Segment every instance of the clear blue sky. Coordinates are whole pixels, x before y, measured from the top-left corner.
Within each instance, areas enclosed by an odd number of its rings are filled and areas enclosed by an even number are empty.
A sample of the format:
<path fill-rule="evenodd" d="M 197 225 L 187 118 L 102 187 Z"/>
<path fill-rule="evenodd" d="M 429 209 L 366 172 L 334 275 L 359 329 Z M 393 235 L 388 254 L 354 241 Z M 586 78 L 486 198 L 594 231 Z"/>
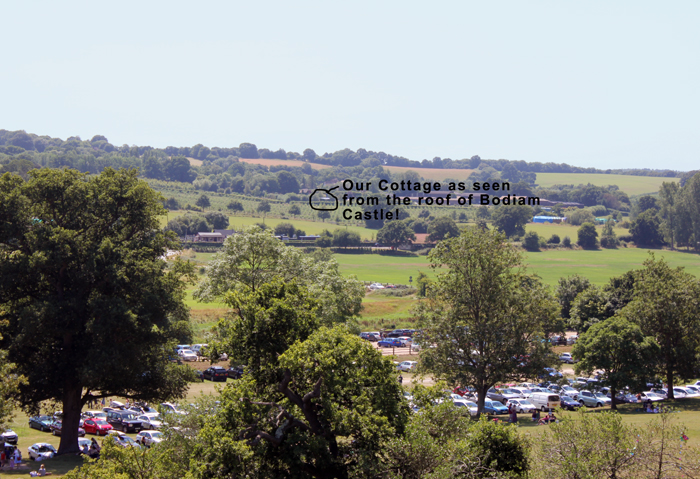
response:
<path fill-rule="evenodd" d="M 4 2 L 0 5 L 2 57 L 0 128 L 61 137 L 104 135 L 114 144 L 236 146 L 242 142 L 299 152 L 312 147 L 318 154 L 348 147 L 383 151 L 417 160 L 437 156 L 458 159 L 478 154 L 483 158 L 560 162 L 602 168 L 648 167 L 685 170 L 700 168 L 700 2 L 602 1 L 572 2 L 546 1 L 356 2 L 237 2 Z"/>

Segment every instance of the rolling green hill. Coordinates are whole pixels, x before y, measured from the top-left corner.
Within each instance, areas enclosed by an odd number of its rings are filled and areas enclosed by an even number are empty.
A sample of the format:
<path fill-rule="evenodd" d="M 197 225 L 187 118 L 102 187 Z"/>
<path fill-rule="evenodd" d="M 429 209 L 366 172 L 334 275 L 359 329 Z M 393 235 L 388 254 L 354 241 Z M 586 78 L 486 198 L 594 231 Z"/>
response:
<path fill-rule="evenodd" d="M 544 187 L 548 187 L 557 184 L 592 184 L 598 186 L 617 185 L 621 191 L 625 192 L 631 196 L 658 192 L 660 187 L 663 182 L 679 182 L 680 178 L 672 178 L 641 176 L 596 174 L 578 173 L 537 173 L 536 181 L 539 186 Z"/>

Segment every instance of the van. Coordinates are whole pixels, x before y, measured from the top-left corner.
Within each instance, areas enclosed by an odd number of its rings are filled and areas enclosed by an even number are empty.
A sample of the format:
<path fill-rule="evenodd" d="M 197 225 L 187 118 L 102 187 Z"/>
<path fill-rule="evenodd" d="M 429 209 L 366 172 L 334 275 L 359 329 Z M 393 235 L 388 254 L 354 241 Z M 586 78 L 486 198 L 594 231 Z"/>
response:
<path fill-rule="evenodd" d="M 537 408 L 543 411 L 554 409 L 560 406 L 560 396 L 556 394 L 551 393 L 539 392 L 533 392 L 529 398 L 530 402 Z"/>

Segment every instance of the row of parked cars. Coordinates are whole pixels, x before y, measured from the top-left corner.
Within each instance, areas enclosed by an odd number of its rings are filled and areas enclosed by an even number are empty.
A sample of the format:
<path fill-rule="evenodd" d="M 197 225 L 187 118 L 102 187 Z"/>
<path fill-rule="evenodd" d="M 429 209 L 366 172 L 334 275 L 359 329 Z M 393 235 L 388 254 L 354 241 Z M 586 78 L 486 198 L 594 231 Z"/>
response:
<path fill-rule="evenodd" d="M 245 366 L 232 366 L 227 369 L 220 366 L 212 366 L 203 371 L 196 371 L 202 381 L 206 379 L 212 381 L 219 381 L 224 382 L 228 379 L 238 379 L 245 373 Z"/>

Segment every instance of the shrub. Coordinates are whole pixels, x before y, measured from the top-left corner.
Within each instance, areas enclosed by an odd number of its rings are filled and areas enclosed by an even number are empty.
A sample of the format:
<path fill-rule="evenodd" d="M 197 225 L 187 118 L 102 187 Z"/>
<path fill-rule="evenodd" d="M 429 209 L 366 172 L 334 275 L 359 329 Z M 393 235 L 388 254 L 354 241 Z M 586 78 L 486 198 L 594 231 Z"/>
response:
<path fill-rule="evenodd" d="M 565 247 L 570 248 L 571 246 L 571 241 L 569 237 L 570 236 L 565 236 L 562 241 L 562 245 Z"/>
<path fill-rule="evenodd" d="M 557 234 L 553 234 L 547 241 L 547 243 L 552 244 L 560 244 L 560 238 Z"/>
<path fill-rule="evenodd" d="M 540 239 L 538 234 L 534 231 L 530 231 L 525 234 L 522 244 L 524 248 L 528 251 L 540 251 Z"/>

